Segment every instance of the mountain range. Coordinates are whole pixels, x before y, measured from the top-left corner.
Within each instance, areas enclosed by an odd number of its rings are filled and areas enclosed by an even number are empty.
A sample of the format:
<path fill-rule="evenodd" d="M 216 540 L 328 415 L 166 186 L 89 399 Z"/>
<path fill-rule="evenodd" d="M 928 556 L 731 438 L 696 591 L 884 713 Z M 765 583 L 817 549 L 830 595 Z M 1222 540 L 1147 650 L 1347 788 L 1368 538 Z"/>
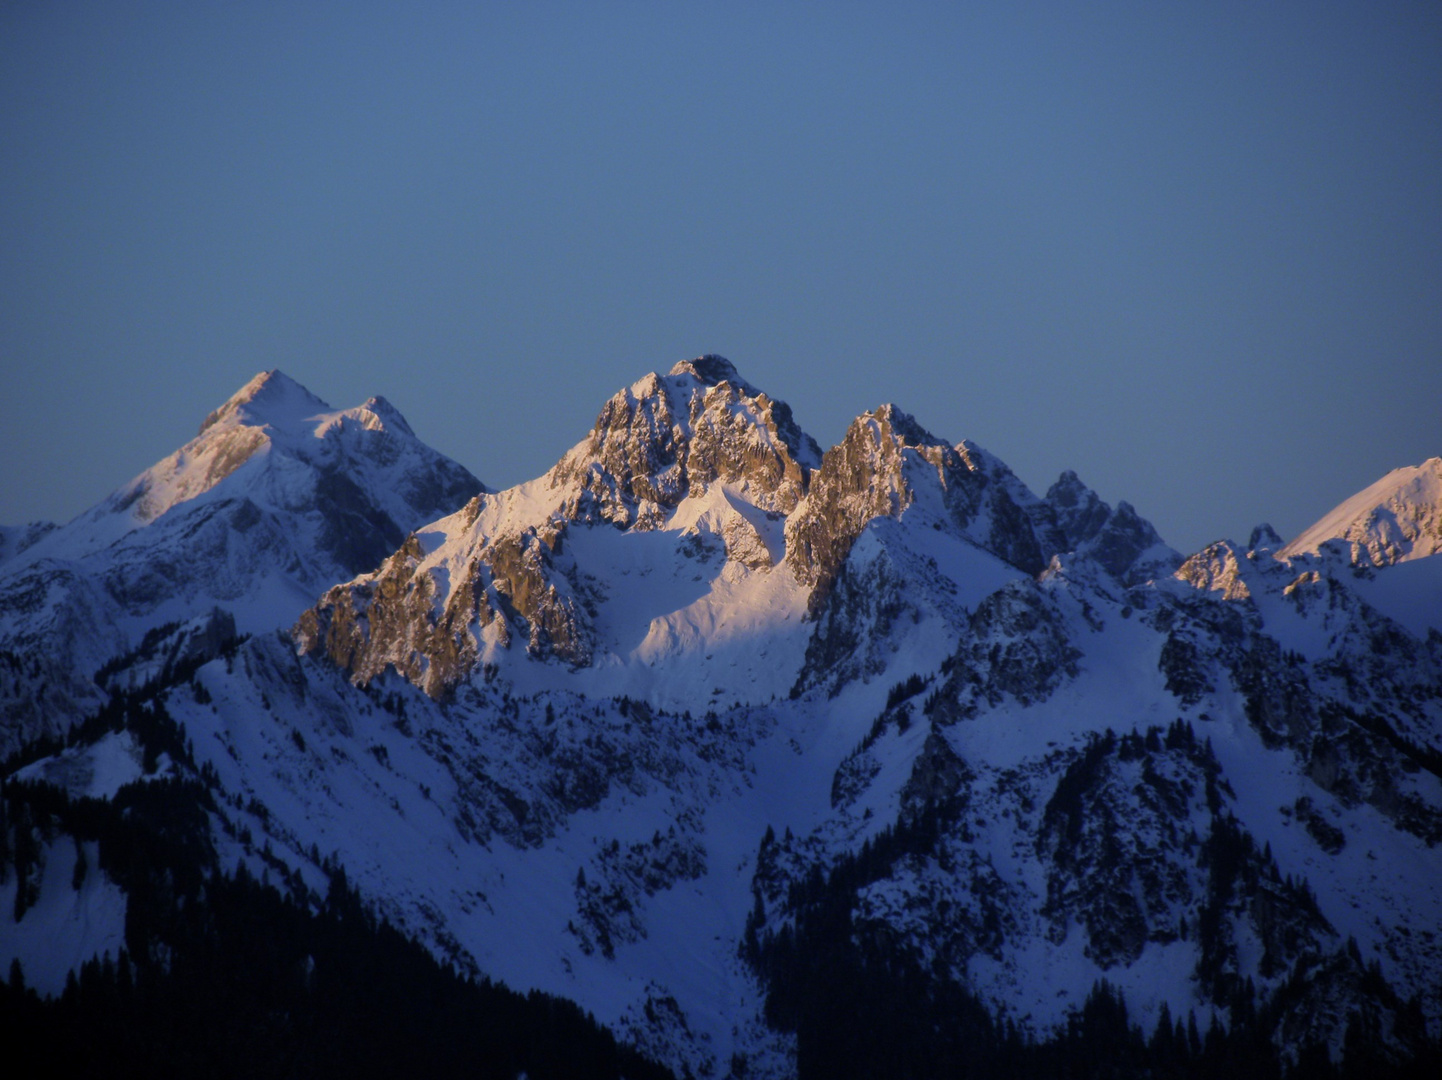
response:
<path fill-rule="evenodd" d="M 1070 471 L 1039 496 L 983 447 L 936 437 L 892 404 L 863 414 L 823 453 L 790 412 L 714 355 L 645 376 L 604 403 L 593 428 L 542 477 L 498 492 L 423 444 L 384 398 L 338 412 L 278 371 L 259 375 L 206 419 L 195 439 L 69 524 L 0 529 L 0 902 L 0 958 L 38 1004 L 120 961 L 171 979 L 197 941 L 151 910 L 193 876 L 188 905 L 202 909 L 236 883 L 262 883 L 310 920 L 357 908 L 455 975 L 578 1005 L 643 1066 L 699 1077 L 990 1074 L 1179 1075 L 1426 1071 L 1438 1062 L 1442 997 L 1442 458 L 1392 472 L 1286 544 L 1269 526 L 1184 556 L 1125 501 L 1112 508 Z"/>

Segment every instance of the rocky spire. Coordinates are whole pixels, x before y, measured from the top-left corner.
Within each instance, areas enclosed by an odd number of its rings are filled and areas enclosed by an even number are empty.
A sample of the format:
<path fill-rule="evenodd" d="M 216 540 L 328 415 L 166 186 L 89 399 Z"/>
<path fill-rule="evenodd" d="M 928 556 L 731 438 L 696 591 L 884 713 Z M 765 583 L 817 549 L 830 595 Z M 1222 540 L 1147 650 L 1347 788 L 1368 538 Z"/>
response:
<path fill-rule="evenodd" d="M 1248 543 L 1248 550 L 1260 553 L 1270 553 L 1281 548 L 1283 544 L 1281 537 L 1270 524 L 1265 522 L 1256 526 L 1252 531 Z"/>
<path fill-rule="evenodd" d="M 1140 516 L 1128 502 L 1120 501 L 1114 510 L 1071 471 L 1063 472 L 1047 493 L 1046 500 L 1052 507 L 1067 550 L 1098 562 L 1108 573 L 1127 584 L 1170 574 L 1181 564 L 1182 556 L 1165 544 L 1150 522 Z"/>
<path fill-rule="evenodd" d="M 930 434 L 910 415 L 890 404 L 856 418 L 839 444 L 827 451 L 812 481 L 810 494 L 787 525 L 787 558 L 799 580 L 815 586 L 813 609 L 824 599 L 831 581 L 863 527 L 877 517 L 900 517 L 924 494 L 928 505 L 939 507 L 938 527 L 948 527 L 1028 573 L 1039 573 L 1054 552 L 1049 511 L 999 460 L 970 442 L 954 446 Z"/>
<path fill-rule="evenodd" d="M 677 363 L 665 377 L 654 372 L 613 396 L 603 407 L 590 434 L 551 472 L 550 487 L 577 484 L 579 495 L 571 516 L 582 520 L 601 519 L 625 526 L 654 524 L 659 516 L 696 490 L 718 481 L 739 487 L 754 504 L 768 511 L 789 512 L 806 492 L 811 469 L 820 462 L 820 449 L 796 424 L 787 404 L 772 399 L 739 376 L 732 363 L 716 355 Z"/>

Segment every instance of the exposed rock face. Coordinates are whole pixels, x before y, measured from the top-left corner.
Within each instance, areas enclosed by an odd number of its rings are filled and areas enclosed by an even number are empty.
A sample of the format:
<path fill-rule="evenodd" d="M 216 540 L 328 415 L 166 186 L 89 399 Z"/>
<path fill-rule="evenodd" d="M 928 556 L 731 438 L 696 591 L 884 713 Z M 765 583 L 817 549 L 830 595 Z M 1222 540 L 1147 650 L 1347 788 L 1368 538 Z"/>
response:
<path fill-rule="evenodd" d="M 1265 522 L 1260 524 L 1253 529 L 1248 542 L 1248 550 L 1259 553 L 1270 553 L 1279 549 L 1283 546 L 1283 540 L 1270 524 Z"/>
<path fill-rule="evenodd" d="M 1208 695 L 1230 688 L 1240 695 L 1247 720 L 1270 749 L 1290 749 L 1317 786 L 1347 805 L 1369 804 L 1399 827 L 1432 844 L 1442 838 L 1442 815 L 1407 778 L 1422 769 L 1436 774 L 1442 766 L 1426 747 L 1438 744 L 1439 727 L 1430 704 L 1442 696 L 1442 637 L 1416 638 L 1364 602 L 1346 583 L 1355 570 L 1335 558 L 1336 551 L 1282 561 L 1255 550 L 1239 557 L 1234 546 L 1223 541 L 1189 560 L 1177 574 L 1201 592 L 1181 595 L 1152 614 L 1154 624 L 1168 635 L 1159 660 L 1168 687 L 1183 705 L 1194 705 Z M 1284 650 L 1278 638 L 1305 641 L 1309 653 Z"/>
<path fill-rule="evenodd" d="M 980 481 L 972 518 L 961 521 L 966 534 L 979 545 L 1029 574 L 1039 574 L 1054 555 L 1064 550 L 1064 538 L 1057 525 L 1054 510 L 1048 502 L 1039 498 L 1019 480 L 1005 463 L 970 440 L 963 440 L 956 448 L 974 477 Z"/>
<path fill-rule="evenodd" d="M 1074 471 L 1066 470 L 1047 492 L 1046 499 L 1053 507 L 1058 527 L 1062 533 L 1068 550 L 1072 550 L 1101 533 L 1112 516 L 1111 509 L 1092 489 L 1082 482 Z"/>
<path fill-rule="evenodd" d="M 344 604 L 335 589 L 296 628 L 304 651 L 322 650 L 364 682 L 392 665 L 437 693 L 474 669 L 490 647 L 508 647 L 517 635 L 532 656 L 582 668 L 595 660 L 605 588 L 568 544 L 569 532 L 609 523 L 630 534 L 680 527 L 681 547 L 705 564 L 713 551 L 725 551 L 726 580 L 783 569 L 805 593 L 808 610 L 818 623 L 796 683 L 797 692 L 817 684 L 824 670 L 830 691 L 882 670 L 889 629 L 907 612 L 915 622 L 935 613 L 958 625 L 972 601 L 949 600 L 956 587 L 926 549 L 881 531 L 865 558 L 845 569 L 859 536 L 876 522 L 908 520 L 995 556 L 1026 574 L 1039 575 L 1057 553 L 1077 550 L 1130 583 L 1177 558 L 1127 504 L 1113 512 L 1071 474 L 1047 501 L 1038 498 L 998 459 L 973 443 L 951 444 L 935 437 L 891 404 L 857 418 L 839 444 L 821 456 L 785 407 L 746 382 L 725 359 L 709 355 L 643 378 L 605 403 L 590 434 L 539 481 L 482 499 L 434 530 L 445 538 L 423 555 L 425 581 L 416 573 L 387 587 L 423 629 L 407 630 L 404 618 L 366 618 L 377 587 L 370 577 L 355 580 Z M 936 585 L 935 599 L 920 608 L 899 599 L 916 579 Z M 720 487 L 726 497 L 687 526 L 701 500 Z"/>
<path fill-rule="evenodd" d="M 816 625 L 807 648 L 804 666 L 793 693 L 798 694 L 817 683 L 824 684 L 832 697 L 848 682 L 858 679 L 868 679 L 885 669 L 884 645 L 897 621 L 912 611 L 906 593 L 906 579 L 887 550 L 877 544 L 877 550 L 867 553 L 869 557 L 844 560 L 828 580 L 821 604 L 812 593 Z"/>
<path fill-rule="evenodd" d="M 1042 589 L 1031 581 L 1016 581 L 994 592 L 973 613 L 955 652 L 948 662 L 950 672 L 933 705 L 933 715 L 940 724 L 972 716 L 980 707 L 1000 705 L 1007 698 L 1026 707 L 1046 700 L 1064 681 L 1077 676 L 1080 654 L 1070 641 L 1065 618 Z"/>
<path fill-rule="evenodd" d="M 1104 502 L 1071 471 L 1066 471 L 1047 492 L 1046 501 L 1052 507 L 1067 550 L 1095 560 L 1110 574 L 1126 585 L 1172 574 L 1183 558 L 1163 542 L 1152 525 L 1140 516 L 1129 503 L 1122 500 L 1114 510 Z"/>
<path fill-rule="evenodd" d="M 700 500 L 717 484 L 725 487 L 717 512 L 679 531 L 679 546 L 700 558 L 719 548 L 733 567 L 756 572 L 771 570 L 777 558 L 760 527 L 792 510 L 803 497 L 821 453 L 796 424 L 789 409 L 748 383 L 722 357 L 708 356 L 675 365 L 667 375 L 651 374 L 614 396 L 604 405 L 590 434 L 538 482 L 495 495 L 484 495 L 436 528 L 447 537 L 434 552 L 389 560 L 381 570 L 331 590 L 295 627 L 302 652 L 322 651 L 364 683 L 392 666 L 432 694 L 441 694 L 476 668 L 487 643 L 507 650 L 517 635 L 532 657 L 585 668 L 595 657 L 598 596 L 586 569 L 566 547 L 570 530 L 608 524 L 633 533 L 654 532 L 688 499 Z M 370 614 L 375 604 L 385 605 L 386 613 Z"/>
<path fill-rule="evenodd" d="M 490 547 L 489 565 L 495 589 L 505 609 L 524 621 L 528 631 L 527 649 L 534 655 L 552 654 L 567 663 L 579 666 L 589 662 L 591 655 L 588 624 L 576 599 L 558 586 L 551 555 L 553 549 L 542 536 L 529 530 L 516 537 L 500 537 Z"/>
<path fill-rule="evenodd" d="M 186 458 L 130 487 L 95 520 L 126 528 L 103 574 L 32 556 L 44 537 L 0 567 L 0 600 L 35 625 L 80 634 L 87 620 L 113 631 L 120 661 L 99 671 L 106 688 L 153 686 L 188 747 L 170 746 L 166 776 L 204 775 L 209 827 L 228 860 L 237 845 L 305 882 L 338 864 L 385 916 L 468 973 L 567 988 L 685 1074 L 785 1078 L 804 1060 L 798 997 L 855 1024 L 855 1003 L 893 997 L 916 1022 L 866 1025 L 920 1047 L 978 1008 L 1036 1038 L 1076 1039 L 1099 979 L 1126 993 L 1128 1015 L 1164 1047 L 1173 1019 L 1218 1024 L 1208 1061 L 1272 1045 L 1339 1051 L 1353 1022 L 1404 1048 L 1441 1022 L 1442 636 L 1391 621 L 1387 591 L 1426 579 L 1427 563 L 1380 568 L 1339 536 L 1285 559 L 1269 531 L 1206 549 L 1170 575 L 1173 555 L 1126 503 L 1111 509 L 1070 473 L 1040 500 L 979 446 L 938 441 L 891 407 L 860 418 L 823 462 L 785 413 L 714 357 L 639 381 L 609 403 L 588 438 L 542 479 L 472 500 L 396 541 L 380 470 L 400 462 L 365 433 L 404 426 L 384 402 L 317 417 L 314 400 L 266 377 L 216 413 Z M 208 597 L 246 597 L 255 582 L 302 582 L 320 561 L 364 560 L 382 542 L 390 555 L 325 595 L 284 635 L 243 636 L 243 616 L 203 609 L 141 638 L 112 615 L 187 603 L 188 557 L 206 566 Z M 61 778 L 77 797 L 100 780 L 140 778 L 147 719 L 27 765 L 23 778 Z M 56 709 L 95 682 L 74 665 L 71 685 L 51 678 L 42 647 L 0 655 L 2 693 L 25 687 Z M 175 544 L 131 562 L 130 546 L 181 521 Z M 774 680 L 749 697 L 723 695 L 760 670 Z M 678 707 L 666 682 L 703 687 Z M 285 432 L 320 444 L 292 454 Z M 950 998 L 965 1011 L 928 1015 Z"/>
<path fill-rule="evenodd" d="M 820 461 L 820 449 L 796 424 L 786 403 L 774 401 L 740 377 L 730 362 L 716 355 L 676 364 L 665 377 L 653 373 L 608 400 L 586 440 L 567 455 L 548 476 L 551 488 L 578 488 L 566 515 L 574 520 L 605 520 L 625 527 L 654 525 L 663 511 L 675 508 L 687 495 L 717 481 L 739 487 L 760 509 L 788 513 L 805 494 L 810 470 Z"/>
<path fill-rule="evenodd" d="M 72 721 L 102 704 L 105 696 L 91 676 L 107 658 L 130 647 L 129 637 L 114 623 L 115 604 L 94 577 L 69 564 L 40 562 L 23 566 L 0 577 L 0 721 L 0 756 L 8 754 L 29 738 L 62 733 Z"/>
<path fill-rule="evenodd" d="M 433 696 L 441 696 L 477 667 L 481 635 L 489 633 L 502 647 L 509 647 L 513 631 L 522 633 L 528 653 L 543 658 L 553 656 L 575 667 L 591 661 L 590 623 L 562 576 L 555 572 L 550 546 L 531 528 L 517 535 L 503 535 L 483 545 L 451 583 L 447 572 L 421 565 L 425 556 L 414 536 L 375 573 L 332 588 L 296 624 L 294 635 L 302 654 L 322 652 L 360 684 L 367 683 L 391 667 Z M 559 544 L 559 532 L 550 539 Z"/>
<path fill-rule="evenodd" d="M 959 463 L 953 450 L 928 436 L 908 415 L 888 405 L 853 422 L 840 443 L 825 453 L 806 504 L 787 522 L 787 559 L 799 580 L 817 587 L 823 595 L 862 529 L 875 517 L 899 516 L 914 498 L 904 479 L 904 462 L 908 449 L 914 458 L 940 469 L 948 456 L 954 469 Z"/>
<path fill-rule="evenodd" d="M 575 883 L 576 916 L 566 929 L 575 937 L 582 952 L 588 956 L 598 951 L 608 959 L 614 959 L 616 945 L 638 941 L 646 937 L 645 925 L 640 916 L 648 898 L 684 882 L 699 879 L 706 871 L 706 850 L 693 831 L 697 823 L 683 819 L 681 832 L 673 825 L 664 835 L 658 831 L 649 842 L 633 842 L 623 849 L 618 842 L 600 851 L 592 863 L 589 876 L 582 868 Z"/>
<path fill-rule="evenodd" d="M 939 732 L 933 729 L 928 735 L 913 764 L 911 773 L 900 793 L 901 813 L 909 819 L 918 819 L 930 806 L 949 805 L 958 799 L 965 800 L 967 793 L 967 785 L 976 777 L 973 772 Z"/>
<path fill-rule="evenodd" d="M 1244 553 L 1240 554 L 1230 541 L 1218 541 L 1187 558 L 1176 571 L 1176 577 L 1201 591 L 1220 593 L 1225 600 L 1240 600 L 1250 598 L 1251 591 L 1245 570 Z"/>
<path fill-rule="evenodd" d="M 1340 943 L 1308 894 L 1283 879 L 1270 855 L 1262 852 L 1223 809 L 1227 791 L 1217 759 L 1184 727 L 1175 724 L 1166 734 L 1157 729 L 1116 738 L 1109 733 L 1092 742 L 1064 773 L 1045 809 L 1038 844 L 1050 862 L 1045 909 L 1057 939 L 1064 938 L 1073 919 L 1086 929 L 1088 955 L 1103 968 L 1134 963 L 1149 943 L 1166 944 L 1196 935 L 1200 946 L 1195 978 L 1213 1000 L 1226 1001 L 1239 987 L 1248 962 L 1238 954 L 1244 940 L 1262 945 L 1256 975 L 1274 983 L 1300 963 L 1308 966 Z"/>
<path fill-rule="evenodd" d="M 1193 744 L 1164 751 L 1159 738 L 1124 740 L 1119 755 L 1117 740 L 1109 735 L 1092 743 L 1065 771 L 1046 807 L 1037 844 L 1050 859 L 1045 912 L 1053 922 L 1053 935 L 1065 937 L 1070 919 L 1080 921 L 1088 938 L 1087 954 L 1104 968 L 1133 963 L 1150 940 L 1165 943 L 1177 940 L 1187 922 L 1196 922 L 1196 899 L 1204 894 L 1195 864 L 1201 843 L 1196 830 L 1209 816 L 1208 803 L 1219 769 Z"/>
<path fill-rule="evenodd" d="M 303 613 L 294 633 L 303 653 L 322 649 L 340 667 L 351 670 L 360 682 L 370 681 L 390 665 L 427 692 L 438 693 L 475 662 L 475 648 L 465 629 L 478 617 L 491 621 L 483 593 L 478 604 L 468 590 L 459 590 L 433 619 L 417 618 L 418 609 L 433 610 L 437 589 L 431 575 L 415 572 L 422 553 L 414 537 L 384 563 L 379 572 L 358 583 L 330 589 L 317 607 Z M 413 642 L 410 650 L 394 650 L 384 656 L 368 647 L 371 641 L 403 638 Z"/>
<path fill-rule="evenodd" d="M 839 445 L 827 451 L 812 482 L 811 492 L 787 524 L 787 559 L 798 579 L 815 587 L 811 608 L 818 611 L 859 533 L 876 517 L 899 517 L 920 498 L 933 505 L 955 530 L 1026 572 L 1039 573 L 1057 549 L 1055 525 L 1048 508 L 1033 496 L 1001 462 L 970 442 L 952 446 L 926 432 L 912 417 L 889 404 L 854 421 Z"/>

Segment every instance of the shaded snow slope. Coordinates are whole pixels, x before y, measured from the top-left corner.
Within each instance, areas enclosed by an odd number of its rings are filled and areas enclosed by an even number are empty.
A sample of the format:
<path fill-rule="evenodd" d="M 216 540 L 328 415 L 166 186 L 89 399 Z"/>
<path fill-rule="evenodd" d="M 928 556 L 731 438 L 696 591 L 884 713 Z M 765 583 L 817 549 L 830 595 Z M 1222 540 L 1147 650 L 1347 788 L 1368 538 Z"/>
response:
<path fill-rule="evenodd" d="M 1424 637 L 1434 631 L 1442 635 L 1442 556 L 1434 556 L 1404 560 L 1370 574 L 1358 577 L 1352 583 L 1352 588 L 1369 604 L 1419 637 Z"/>
<path fill-rule="evenodd" d="M 59 526 L 50 522 L 33 522 L 24 526 L 0 526 L 0 565 L 16 557 Z"/>
<path fill-rule="evenodd" d="M 886 664 L 873 678 L 826 679 L 797 698 L 688 715 L 556 687 L 520 694 L 501 677 L 463 684 L 443 703 L 390 675 L 359 689 L 323 658 L 298 657 L 279 637 L 253 639 L 230 664 L 217 660 L 169 697 L 169 707 L 246 814 L 247 827 L 285 861 L 314 877 L 313 851 L 335 854 L 382 912 L 467 969 L 571 997 L 678 1068 L 719 1070 L 737 1053 L 760 1075 L 788 1075 L 790 1039 L 763 1024 L 764 985 L 740 955 L 759 901 L 763 935 L 793 924 L 790 886 L 840 864 L 886 830 L 939 814 L 936 838 L 869 880 L 855 895 L 853 920 L 1041 1035 L 1063 1023 L 1102 977 L 1123 989 L 1139 1020 L 1227 1011 L 1233 989 L 1246 980 L 1271 995 L 1303 973 L 1342 996 L 1289 1013 L 1318 1039 L 1338 1041 L 1353 1005 L 1348 939 L 1400 989 L 1423 993 L 1427 1016 L 1439 1015 L 1427 978 L 1442 957 L 1442 781 L 1339 710 L 1417 699 L 1415 688 L 1435 683 L 1435 659 L 1418 654 L 1366 703 L 1350 694 L 1329 652 L 1311 663 L 1284 653 L 1247 600 L 1210 596 L 1179 580 L 1125 589 L 1094 563 L 1062 559 L 1038 582 L 971 547 L 968 604 L 884 626 L 867 620 L 859 636 Z M 908 517 L 876 522 L 853 547 L 854 573 L 895 551 Z"/>
<path fill-rule="evenodd" d="M 26 983 L 47 996 L 62 992 L 68 975 L 94 956 L 118 957 L 125 944 L 126 895 L 98 868 L 98 845 L 93 842 L 80 843 L 65 835 L 39 852 L 38 899 L 17 922 L 13 916 L 19 879 L 13 874 L 0 884 L 0 962 L 8 972 L 14 959 L 20 961 Z M 77 863 L 89 868 L 77 875 Z"/>

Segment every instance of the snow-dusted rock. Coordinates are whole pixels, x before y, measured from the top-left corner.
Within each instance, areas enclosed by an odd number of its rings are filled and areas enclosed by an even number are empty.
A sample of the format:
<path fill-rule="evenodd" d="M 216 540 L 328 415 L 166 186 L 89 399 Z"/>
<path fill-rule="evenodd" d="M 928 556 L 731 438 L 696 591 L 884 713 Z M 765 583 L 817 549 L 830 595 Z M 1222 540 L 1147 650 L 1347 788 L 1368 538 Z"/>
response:
<path fill-rule="evenodd" d="M 1104 502 L 1071 471 L 1066 471 L 1047 492 L 1046 501 L 1055 511 L 1058 526 L 1064 537 L 1067 550 L 1097 561 L 1111 574 L 1127 585 L 1171 574 L 1182 562 L 1181 555 L 1164 543 L 1151 524 L 1139 516 L 1129 503 L 1122 500 L 1114 510 Z"/>
<path fill-rule="evenodd" d="M 102 663 L 138 643 L 148 630 L 220 607 L 230 612 L 243 633 L 289 625 L 328 583 L 374 566 L 415 527 L 456 507 L 483 487 L 468 471 L 422 444 L 393 406 L 378 397 L 355 409 L 336 411 L 279 371 L 259 374 L 205 420 L 197 437 L 70 523 L 41 535 L 0 566 L 0 654 L 45 670 L 3 691 L 0 747 L 12 748 L 28 736 L 61 730 L 102 699 L 91 677 Z"/>
<path fill-rule="evenodd" d="M 180 572 L 144 563 L 110 578 L 76 555 L 63 578 L 23 593 L 14 566 L 37 566 L 64 529 L 10 558 L 0 580 L 28 610 L 108 626 L 120 656 L 106 683 L 131 688 L 153 680 L 216 793 L 210 820 L 217 857 L 324 887 L 324 866 L 340 864 L 376 910 L 461 969 L 571 998 L 681 1073 L 790 1077 L 804 1056 L 790 1007 L 805 972 L 888 971 L 966 999 L 1041 1039 L 1068 1027 L 1103 978 L 1149 1033 L 1162 1017 L 1231 1030 L 1250 1022 L 1291 1061 L 1307 1045 L 1340 1053 L 1358 1016 L 1402 1059 L 1423 1030 L 1442 1031 L 1442 655 L 1435 614 L 1402 599 L 1433 577 L 1426 468 L 1359 502 L 1392 515 L 1317 529 L 1314 549 L 1290 550 L 1260 527 L 1245 547 L 1223 540 L 1183 561 L 1127 503 L 1111 508 L 1069 472 L 1039 499 L 990 453 L 933 437 L 893 406 L 861 416 L 825 455 L 728 362 L 707 356 L 642 379 L 607 402 L 593 431 L 544 477 L 417 522 L 365 565 L 338 571 L 342 551 L 289 494 L 322 459 L 374 476 L 347 439 L 400 426 L 383 405 L 323 416 L 299 388 L 265 379 L 220 410 L 194 445 L 95 514 L 136 538 L 217 502 L 240 478 L 261 519 L 228 505 L 212 513 L 217 537 L 247 545 L 279 504 L 290 508 L 296 559 L 332 562 L 293 631 L 240 638 L 245 608 L 233 604 L 235 632 Z M 23 776 L 102 798 L 144 779 L 155 755 L 129 727 L 31 761 Z M 63 926 L 88 904 L 116 905 L 99 880 L 82 896 L 36 863 L 26 872 L 44 885 L 24 927 Z M 143 641 L 114 612 L 152 588 L 204 606 Z M 39 676 L 20 659 L 0 674 L 33 693 Z M 72 866 L 63 841 L 46 849 L 47 867 Z M 368 511 L 346 535 L 368 546 Z M 825 966 L 854 953 L 877 965 Z"/>
<path fill-rule="evenodd" d="M 331 590 L 296 626 L 303 652 L 324 652 L 364 683 L 393 667 L 437 695 L 491 664 L 514 673 L 521 657 L 583 669 L 628 668 L 714 649 L 750 626 L 792 622 L 783 636 L 798 637 L 797 583 L 782 562 L 784 516 L 801 501 L 820 456 L 813 441 L 798 429 L 787 406 L 756 389 L 721 357 L 706 356 L 645 377 L 607 401 L 589 435 L 542 478 L 504 492 L 483 495 L 449 519 L 437 522 L 377 570 Z M 642 623 L 637 609 L 652 611 Z"/>

